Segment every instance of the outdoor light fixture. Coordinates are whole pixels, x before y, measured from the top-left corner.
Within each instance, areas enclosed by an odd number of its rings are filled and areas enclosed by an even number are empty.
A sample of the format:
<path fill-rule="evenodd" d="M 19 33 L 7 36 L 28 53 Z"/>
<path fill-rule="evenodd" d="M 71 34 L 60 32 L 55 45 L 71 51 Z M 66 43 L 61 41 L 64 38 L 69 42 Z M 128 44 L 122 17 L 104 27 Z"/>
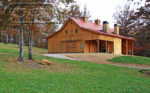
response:
<path fill-rule="evenodd" d="M 3 5 L 2 1 L 1 3 L 0 1 L 0 7 L 4 6 Z"/>

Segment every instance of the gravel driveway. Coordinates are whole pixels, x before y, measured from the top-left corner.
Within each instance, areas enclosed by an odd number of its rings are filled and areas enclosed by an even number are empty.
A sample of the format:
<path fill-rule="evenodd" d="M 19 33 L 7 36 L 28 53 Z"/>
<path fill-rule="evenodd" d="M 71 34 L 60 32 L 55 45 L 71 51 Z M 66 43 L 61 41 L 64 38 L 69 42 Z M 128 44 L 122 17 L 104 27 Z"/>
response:
<path fill-rule="evenodd" d="M 79 60 L 77 59 L 72 58 L 62 55 L 64 54 L 42 54 L 45 56 L 56 58 L 66 59 L 73 60 Z"/>
<path fill-rule="evenodd" d="M 45 56 L 56 58 L 67 59 L 71 60 L 84 61 L 97 63 L 104 64 L 119 66 L 124 67 L 134 68 L 141 69 L 150 69 L 150 66 L 145 65 L 131 64 L 117 63 L 115 63 L 107 61 L 107 60 L 112 58 L 115 57 L 119 56 L 123 56 L 124 55 L 119 55 L 104 53 L 65 53 L 61 54 L 42 54 Z"/>

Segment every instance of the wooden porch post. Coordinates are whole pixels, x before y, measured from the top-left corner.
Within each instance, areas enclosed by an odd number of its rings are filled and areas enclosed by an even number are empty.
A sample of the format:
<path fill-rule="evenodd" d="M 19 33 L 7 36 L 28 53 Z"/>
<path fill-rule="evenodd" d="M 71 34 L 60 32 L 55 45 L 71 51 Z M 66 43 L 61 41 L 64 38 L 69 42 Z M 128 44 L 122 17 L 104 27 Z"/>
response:
<path fill-rule="evenodd" d="M 99 40 L 97 40 L 97 41 L 98 53 L 100 52 L 99 47 L 100 47 Z"/>
<path fill-rule="evenodd" d="M 108 52 L 107 45 L 108 47 L 107 42 L 107 40 L 106 43 L 106 53 Z"/>
<path fill-rule="evenodd" d="M 128 40 L 126 40 L 126 55 L 129 55 L 128 50 Z"/>
<path fill-rule="evenodd" d="M 132 55 L 134 55 L 134 42 L 132 40 Z"/>

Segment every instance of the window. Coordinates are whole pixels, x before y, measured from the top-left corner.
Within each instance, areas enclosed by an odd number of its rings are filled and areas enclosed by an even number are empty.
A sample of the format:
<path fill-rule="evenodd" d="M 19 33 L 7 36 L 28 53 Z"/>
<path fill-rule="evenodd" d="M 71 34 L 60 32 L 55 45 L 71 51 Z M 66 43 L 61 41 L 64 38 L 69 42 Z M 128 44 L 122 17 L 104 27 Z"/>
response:
<path fill-rule="evenodd" d="M 83 45 L 83 44 L 80 44 L 81 48 L 85 47 Z"/>
<path fill-rule="evenodd" d="M 68 32 L 66 29 L 66 34 L 67 36 Z"/>
<path fill-rule="evenodd" d="M 62 45 L 60 45 L 60 49 L 62 49 Z"/>
<path fill-rule="evenodd" d="M 78 29 L 77 30 L 76 28 L 75 33 L 78 33 Z"/>

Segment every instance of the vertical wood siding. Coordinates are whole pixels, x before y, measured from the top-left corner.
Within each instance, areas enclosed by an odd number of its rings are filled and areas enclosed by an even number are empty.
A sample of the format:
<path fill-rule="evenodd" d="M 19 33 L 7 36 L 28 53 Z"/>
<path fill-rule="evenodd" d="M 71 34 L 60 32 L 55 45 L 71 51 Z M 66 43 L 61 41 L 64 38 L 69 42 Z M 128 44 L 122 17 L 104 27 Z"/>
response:
<path fill-rule="evenodd" d="M 116 54 L 121 54 L 129 50 L 123 50 L 122 47 L 125 48 L 122 46 L 126 46 L 126 44 L 124 40 L 123 42 L 121 38 L 113 37 L 105 35 L 102 35 L 88 31 L 87 31 L 84 29 L 79 28 L 72 20 L 70 20 L 63 29 L 54 35 L 49 38 L 48 41 L 48 52 L 51 53 L 84 53 L 90 53 L 90 52 L 94 53 L 98 52 L 98 45 L 97 40 L 102 40 L 107 42 L 107 46 L 108 52 L 110 52 Z M 133 45 L 132 43 L 134 42 L 129 42 L 128 47 L 133 50 Z M 77 29 L 78 31 L 75 30 Z M 66 31 L 67 29 L 67 33 Z M 131 44 L 132 46 L 130 46 Z"/>

